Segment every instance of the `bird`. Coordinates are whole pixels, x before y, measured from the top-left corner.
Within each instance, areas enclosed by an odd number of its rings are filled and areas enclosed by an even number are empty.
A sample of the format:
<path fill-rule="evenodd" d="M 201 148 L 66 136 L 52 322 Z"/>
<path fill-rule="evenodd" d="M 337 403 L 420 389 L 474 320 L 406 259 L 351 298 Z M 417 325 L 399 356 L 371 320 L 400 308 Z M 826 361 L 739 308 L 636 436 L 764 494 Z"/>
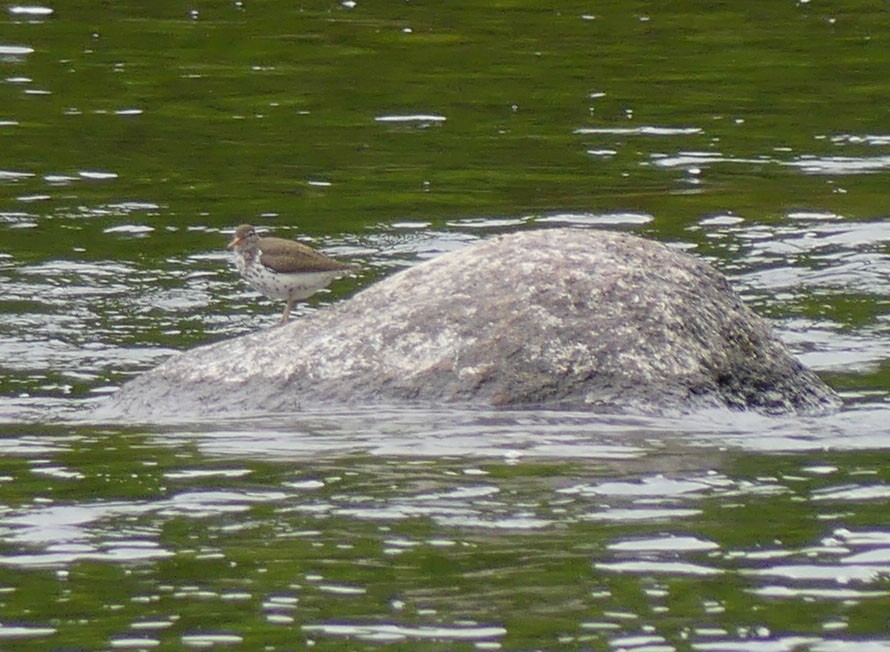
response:
<path fill-rule="evenodd" d="M 339 261 L 296 241 L 275 237 L 260 237 L 253 225 L 242 224 L 236 230 L 233 238 L 226 248 L 234 252 L 236 266 L 243 279 L 253 288 L 267 297 L 286 301 L 286 307 L 278 324 L 287 324 L 293 308 L 298 301 L 305 299 L 326 287 L 335 279 L 357 269 L 356 265 Z"/>

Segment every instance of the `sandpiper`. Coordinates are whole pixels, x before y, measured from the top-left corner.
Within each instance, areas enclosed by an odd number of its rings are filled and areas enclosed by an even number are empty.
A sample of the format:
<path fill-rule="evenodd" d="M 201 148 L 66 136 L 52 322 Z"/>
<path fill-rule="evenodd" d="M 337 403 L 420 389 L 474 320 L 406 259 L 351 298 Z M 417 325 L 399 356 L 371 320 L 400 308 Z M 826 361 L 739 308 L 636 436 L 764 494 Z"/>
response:
<path fill-rule="evenodd" d="M 286 306 L 279 324 L 286 323 L 295 304 L 329 285 L 335 279 L 358 267 L 335 260 L 299 242 L 275 237 L 260 237 L 252 225 L 244 224 L 238 227 L 227 249 L 234 251 L 237 269 L 246 282 L 257 291 L 271 298 L 285 300 Z"/>

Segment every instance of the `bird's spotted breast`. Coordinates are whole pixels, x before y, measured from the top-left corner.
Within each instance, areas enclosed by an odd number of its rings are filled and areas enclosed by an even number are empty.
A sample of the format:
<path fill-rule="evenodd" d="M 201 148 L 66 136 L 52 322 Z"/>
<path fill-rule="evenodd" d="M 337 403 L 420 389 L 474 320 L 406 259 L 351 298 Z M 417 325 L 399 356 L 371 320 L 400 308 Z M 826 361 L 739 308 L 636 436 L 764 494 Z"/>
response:
<path fill-rule="evenodd" d="M 342 271 L 297 273 L 277 273 L 270 270 L 255 259 L 252 263 L 239 257 L 236 260 L 236 265 L 246 282 L 257 291 L 271 298 L 285 300 L 300 300 L 313 295 L 343 273 Z"/>

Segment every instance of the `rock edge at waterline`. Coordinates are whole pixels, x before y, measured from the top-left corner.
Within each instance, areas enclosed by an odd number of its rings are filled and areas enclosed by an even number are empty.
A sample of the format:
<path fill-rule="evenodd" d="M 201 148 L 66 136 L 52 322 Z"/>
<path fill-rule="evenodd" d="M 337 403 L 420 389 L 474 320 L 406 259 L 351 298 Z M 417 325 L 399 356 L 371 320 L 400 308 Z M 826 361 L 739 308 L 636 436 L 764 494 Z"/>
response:
<path fill-rule="evenodd" d="M 836 394 L 789 353 L 765 321 L 744 305 L 725 278 L 703 261 L 656 242 L 626 234 L 595 230 L 563 228 L 529 231 L 499 236 L 403 270 L 344 301 L 279 328 L 271 328 L 185 352 L 129 382 L 97 410 L 99 416 L 151 420 L 205 415 L 292 411 L 309 404 L 349 404 L 375 402 L 459 402 L 488 405 L 572 406 L 599 411 L 652 412 L 722 406 L 771 412 L 817 412 L 840 405 Z"/>

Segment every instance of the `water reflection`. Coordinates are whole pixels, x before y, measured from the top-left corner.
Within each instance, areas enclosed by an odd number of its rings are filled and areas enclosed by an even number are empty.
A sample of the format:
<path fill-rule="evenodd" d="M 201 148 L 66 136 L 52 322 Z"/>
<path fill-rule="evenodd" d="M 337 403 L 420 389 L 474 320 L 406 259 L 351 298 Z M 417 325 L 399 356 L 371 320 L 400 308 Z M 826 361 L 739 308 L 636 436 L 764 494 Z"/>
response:
<path fill-rule="evenodd" d="M 8 483 L 22 486 L 24 503 L 6 506 L 0 520 L 0 583 L 17 596 L 40 582 L 57 582 L 62 592 L 84 590 L 102 576 L 114 576 L 116 612 L 124 627 L 108 637 L 110 646 L 178 644 L 195 647 L 233 643 L 249 635 L 271 649 L 283 649 L 295 630 L 319 645 L 345 639 L 353 643 L 445 642 L 499 648 L 537 633 L 573 645 L 637 649 L 761 649 L 803 639 L 789 632 L 809 630 L 807 646 L 843 644 L 843 633 L 861 631 L 862 622 L 885 613 L 890 542 L 883 518 L 889 498 L 880 455 L 819 445 L 788 455 L 722 449 L 641 424 L 632 442 L 618 443 L 605 420 L 600 432 L 575 414 L 543 421 L 516 413 L 479 420 L 477 439 L 512 440 L 511 450 L 476 443 L 449 453 L 408 442 L 398 454 L 386 446 L 355 451 L 318 417 L 313 434 L 292 433 L 296 444 L 282 455 L 281 444 L 262 450 L 273 424 L 251 423 L 255 450 L 232 446 L 224 431 L 184 432 L 177 428 L 169 436 L 110 433 L 104 438 L 63 427 L 46 442 L 18 439 L 19 465 L 7 465 Z M 25 628 L 8 619 L 0 637 L 53 637 L 61 643 L 72 632 L 47 603 L 32 609 Z M 460 427 L 452 414 L 435 427 L 461 445 Z M 221 628 L 206 628 L 207 609 L 224 615 Z M 26 483 L 39 481 L 48 499 L 31 496 Z M 101 497 L 92 495 L 97 482 L 113 482 Z M 553 440 L 564 446 L 559 455 L 546 455 Z M 114 460 L 85 450 L 117 450 Z M 106 617 L 95 612 L 87 617 L 98 624 Z"/>
<path fill-rule="evenodd" d="M 590 127 L 578 128 L 574 130 L 574 134 L 585 135 L 620 135 L 624 136 L 628 135 L 633 136 L 637 135 L 646 136 L 673 136 L 696 135 L 703 133 L 702 129 L 698 127 L 670 127 L 648 126 L 635 126 L 633 127 Z"/>
<path fill-rule="evenodd" d="M 14 61 L 19 58 L 34 52 L 34 48 L 28 46 L 14 45 L 4 45 L 0 44 L 0 57 L 7 60 Z"/>
<path fill-rule="evenodd" d="M 477 641 L 496 640 L 508 633 L 505 628 L 498 626 L 481 626 L 470 623 L 464 623 L 451 627 L 416 627 L 383 623 L 375 625 L 361 624 L 342 624 L 303 625 L 303 631 L 315 635 L 335 636 L 381 643 L 394 643 L 408 641 Z M 476 645 L 477 649 L 486 649 L 485 646 Z M 494 649 L 500 649 L 499 645 Z"/>
<path fill-rule="evenodd" d="M 44 6 L 34 5 L 12 5 L 8 7 L 9 13 L 14 16 L 24 16 L 34 18 L 46 17 L 53 14 L 53 9 Z"/>
<path fill-rule="evenodd" d="M 652 154 L 653 165 L 668 169 L 682 169 L 699 172 L 703 167 L 720 164 L 735 164 L 747 166 L 772 164 L 798 168 L 803 174 L 826 175 L 832 176 L 871 173 L 887 169 L 890 165 L 890 156 L 864 156 L 856 157 L 803 155 L 790 159 L 782 159 L 767 155 L 762 155 L 754 158 L 725 155 L 718 152 L 705 152 L 689 151 L 672 155 L 660 154 Z"/>

